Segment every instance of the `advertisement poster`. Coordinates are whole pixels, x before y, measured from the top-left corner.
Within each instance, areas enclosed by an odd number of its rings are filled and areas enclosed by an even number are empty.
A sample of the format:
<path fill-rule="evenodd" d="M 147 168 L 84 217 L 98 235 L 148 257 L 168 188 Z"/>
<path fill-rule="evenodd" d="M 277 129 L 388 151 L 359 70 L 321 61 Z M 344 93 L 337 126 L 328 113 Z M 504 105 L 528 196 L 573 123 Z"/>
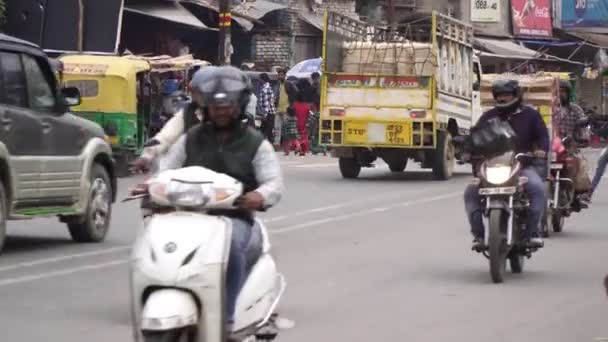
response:
<path fill-rule="evenodd" d="M 517 36 L 536 37 L 552 37 L 551 0 L 511 0 L 512 12 L 513 34 Z M 575 0 L 578 1 L 586 1 L 584 0 Z"/>
<path fill-rule="evenodd" d="M 601 27 L 608 28 L 608 0 L 561 0 L 561 25 L 563 29 L 572 28 L 596 28 Z"/>
<path fill-rule="evenodd" d="M 471 22 L 499 22 L 501 18 L 500 4 L 499 0 L 471 0 Z"/>

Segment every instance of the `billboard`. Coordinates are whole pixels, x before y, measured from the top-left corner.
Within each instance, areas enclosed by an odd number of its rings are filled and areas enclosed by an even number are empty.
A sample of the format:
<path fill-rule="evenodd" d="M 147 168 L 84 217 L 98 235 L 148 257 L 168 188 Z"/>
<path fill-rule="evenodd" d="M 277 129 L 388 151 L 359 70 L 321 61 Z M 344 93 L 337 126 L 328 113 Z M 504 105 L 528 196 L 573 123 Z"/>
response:
<path fill-rule="evenodd" d="M 513 34 L 517 36 L 534 37 L 552 37 L 551 0 L 511 0 Z M 586 1 L 584 0 L 575 0 L 578 1 Z"/>
<path fill-rule="evenodd" d="M 608 0 L 559 0 L 561 4 L 561 27 L 565 29 L 572 28 L 600 28 L 598 27 L 608 28 Z"/>
<path fill-rule="evenodd" d="M 501 20 L 500 0 L 471 0 L 471 22 L 500 22 Z"/>

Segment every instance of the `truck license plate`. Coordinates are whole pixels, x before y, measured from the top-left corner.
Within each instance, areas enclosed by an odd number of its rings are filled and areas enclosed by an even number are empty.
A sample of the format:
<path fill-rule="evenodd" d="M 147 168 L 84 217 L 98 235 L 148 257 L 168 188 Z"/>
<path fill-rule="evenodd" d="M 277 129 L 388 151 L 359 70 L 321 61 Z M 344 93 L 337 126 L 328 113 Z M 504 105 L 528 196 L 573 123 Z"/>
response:
<path fill-rule="evenodd" d="M 479 189 L 479 194 L 482 195 L 508 195 L 513 194 L 517 191 L 515 187 L 497 187 L 495 188 L 483 188 Z"/>
<path fill-rule="evenodd" d="M 405 124 L 390 123 L 386 125 L 386 142 L 390 144 L 406 145 L 410 145 L 410 134 L 409 125 Z"/>
<path fill-rule="evenodd" d="M 554 169 L 559 170 L 563 169 L 563 164 L 559 163 L 552 163 L 550 167 L 552 168 L 550 169 Z"/>

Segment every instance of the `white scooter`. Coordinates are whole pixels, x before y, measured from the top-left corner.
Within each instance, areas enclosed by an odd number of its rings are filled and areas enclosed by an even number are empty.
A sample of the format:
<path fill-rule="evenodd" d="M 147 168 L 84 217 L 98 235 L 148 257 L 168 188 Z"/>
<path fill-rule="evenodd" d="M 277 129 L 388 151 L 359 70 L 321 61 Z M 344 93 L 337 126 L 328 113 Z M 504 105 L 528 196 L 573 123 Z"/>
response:
<path fill-rule="evenodd" d="M 200 167 L 189 167 L 176 170 L 164 171 L 148 182 L 148 193 L 125 199 L 148 198 L 151 204 L 149 209 L 144 209 L 144 225 L 136 240 L 133 250 L 131 269 L 132 312 L 135 342 L 224 342 L 228 337 L 226 331 L 226 292 L 225 279 L 231 236 L 231 221 L 224 217 L 207 215 L 207 209 L 230 209 L 243 191 L 243 185 L 231 177 Z M 238 341 L 272 341 L 278 333 L 275 310 L 286 287 L 284 277 L 278 272 L 274 261 L 270 254 L 270 245 L 266 228 L 256 219 L 262 231 L 263 249 L 248 254 L 248 277 L 237 299 L 234 331 L 229 338 Z"/>

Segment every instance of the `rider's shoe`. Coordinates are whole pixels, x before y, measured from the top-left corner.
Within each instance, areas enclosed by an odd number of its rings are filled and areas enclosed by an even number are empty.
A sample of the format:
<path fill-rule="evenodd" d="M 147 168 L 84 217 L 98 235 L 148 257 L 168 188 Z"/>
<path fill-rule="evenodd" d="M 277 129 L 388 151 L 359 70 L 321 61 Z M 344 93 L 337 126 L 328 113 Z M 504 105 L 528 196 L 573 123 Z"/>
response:
<path fill-rule="evenodd" d="M 544 245 L 543 239 L 539 236 L 532 236 L 528 242 L 528 247 L 533 248 L 542 248 Z"/>
<path fill-rule="evenodd" d="M 477 251 L 482 250 L 484 247 L 484 239 L 480 237 L 475 237 L 472 244 L 472 250 Z"/>

